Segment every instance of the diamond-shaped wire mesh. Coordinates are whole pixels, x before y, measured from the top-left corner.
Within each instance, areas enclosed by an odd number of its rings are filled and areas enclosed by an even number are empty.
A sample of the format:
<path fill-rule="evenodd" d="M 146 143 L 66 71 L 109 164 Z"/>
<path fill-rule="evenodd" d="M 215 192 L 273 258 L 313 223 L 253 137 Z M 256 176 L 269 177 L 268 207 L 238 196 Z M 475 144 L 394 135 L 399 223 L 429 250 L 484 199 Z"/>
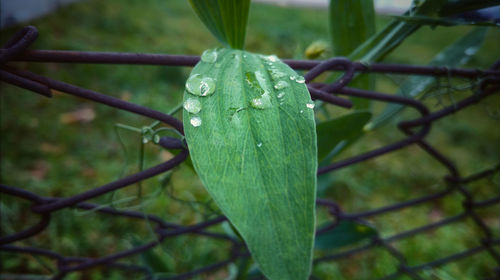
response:
<path fill-rule="evenodd" d="M 399 104 L 413 108 L 421 115 L 417 118 L 399 122 L 398 127 L 406 136 L 403 140 L 321 167 L 318 171 L 318 176 L 393 152 L 412 145 L 436 159 L 448 172 L 445 178 L 446 188 L 426 195 L 379 208 L 357 213 L 347 213 L 334 201 L 318 199 L 317 206 L 327 208 L 332 220 L 317 231 L 317 235 L 321 235 L 336 227 L 341 221 L 352 220 L 362 223 L 367 219 L 391 212 L 397 212 L 409 207 L 415 207 L 458 194 L 463 200 L 461 212 L 453 216 L 387 237 L 376 236 L 368 244 L 316 258 L 314 264 L 345 259 L 376 248 L 383 250 L 394 257 L 399 264 L 397 270 L 382 279 L 397 279 L 402 276 L 414 279 L 422 279 L 420 272 L 428 268 L 440 266 L 484 252 L 490 255 L 498 267 L 492 267 L 491 280 L 500 277 L 500 255 L 498 251 L 500 239 L 482 219 L 478 210 L 500 204 L 500 196 L 493 196 L 479 201 L 468 188 L 468 184 L 500 172 L 500 165 L 476 174 L 463 176 L 452 161 L 426 140 L 430 129 L 434 122 L 475 104 L 493 94 L 500 92 L 500 60 L 487 70 L 451 69 L 444 67 L 429 67 L 387 64 L 377 64 L 365 65 L 339 57 L 324 61 L 285 60 L 293 69 L 310 70 L 305 76 L 312 98 L 338 106 L 347 107 L 353 106 L 349 100 L 338 96 L 358 97 L 383 102 Z M 239 259 L 248 258 L 249 254 L 241 241 L 229 235 L 214 232 L 209 229 L 225 221 L 223 216 L 188 226 L 167 222 L 156 216 L 135 211 L 125 211 L 86 202 L 90 200 L 168 171 L 182 163 L 188 157 L 188 152 L 181 140 L 163 136 L 158 143 L 167 150 L 181 150 L 175 157 L 159 165 L 73 196 L 61 198 L 44 197 L 18 186 L 0 185 L 0 193 L 19 200 L 28 200 L 32 205 L 31 211 L 39 217 L 39 222 L 11 235 L 0 237 L 0 250 L 12 253 L 38 255 L 57 260 L 57 272 L 52 279 L 62 279 L 69 273 L 93 268 L 102 264 L 109 268 L 143 273 L 147 279 L 151 276 L 148 269 L 139 265 L 127 263 L 126 258 L 141 253 L 159 245 L 164 240 L 188 234 L 222 240 L 230 244 L 231 250 L 229 259 L 165 279 L 186 279 L 208 272 L 218 270 Z M 199 61 L 199 57 L 171 55 L 27 50 L 28 46 L 36 39 L 38 32 L 34 27 L 26 27 L 5 44 L 0 54 L 1 78 L 4 82 L 50 97 L 53 90 L 86 99 L 157 120 L 183 133 L 182 123 L 173 116 L 103 94 L 5 65 L 10 61 L 114 64 L 135 64 L 181 66 L 193 66 Z M 39 234 L 49 226 L 51 214 L 64 208 L 93 209 L 100 214 L 146 221 L 155 225 L 156 240 L 133 248 L 98 258 L 66 256 L 50 250 L 12 244 Z M 432 113 L 422 102 L 409 98 L 347 87 L 357 72 L 388 73 L 407 75 L 424 75 L 438 77 L 460 77 L 479 81 L 474 94 Z M 456 253 L 416 265 L 409 264 L 405 256 L 393 243 L 470 219 L 481 232 L 477 237 L 481 245 Z M 343 77 L 332 84 L 311 83 L 313 79 L 326 71 L 343 71 Z"/>

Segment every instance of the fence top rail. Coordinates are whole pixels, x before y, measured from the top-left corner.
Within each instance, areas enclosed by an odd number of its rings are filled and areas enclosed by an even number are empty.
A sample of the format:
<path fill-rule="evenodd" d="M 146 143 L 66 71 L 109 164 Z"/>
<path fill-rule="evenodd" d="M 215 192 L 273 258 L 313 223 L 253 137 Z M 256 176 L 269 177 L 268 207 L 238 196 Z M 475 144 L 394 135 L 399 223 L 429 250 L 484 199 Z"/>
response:
<path fill-rule="evenodd" d="M 101 64 L 120 64 L 143 65 L 184 66 L 193 66 L 200 61 L 200 57 L 191 55 L 179 55 L 152 53 L 134 53 L 112 52 L 69 51 L 56 50 L 27 50 L 20 55 L 15 57 L 12 61 L 54 63 L 78 63 Z M 469 78 L 475 78 L 487 76 L 493 76 L 500 77 L 500 71 L 490 70 L 452 68 L 436 66 L 419 66 L 399 64 L 383 63 L 373 63 L 367 64 L 359 62 L 354 62 L 354 71 L 359 72 L 386 73 L 439 76 L 451 76 Z M 306 60 L 284 59 L 282 60 L 295 70 L 310 70 L 323 62 L 320 60 Z M 334 65 L 326 70 L 329 71 L 344 71 L 343 65 Z"/>

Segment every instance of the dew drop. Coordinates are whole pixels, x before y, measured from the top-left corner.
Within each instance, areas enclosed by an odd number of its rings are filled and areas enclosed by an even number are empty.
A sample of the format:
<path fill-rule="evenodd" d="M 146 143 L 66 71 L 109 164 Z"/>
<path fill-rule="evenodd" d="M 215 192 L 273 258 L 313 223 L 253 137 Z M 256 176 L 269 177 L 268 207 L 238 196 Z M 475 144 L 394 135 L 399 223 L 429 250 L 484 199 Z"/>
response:
<path fill-rule="evenodd" d="M 274 88 L 279 90 L 288 87 L 289 84 L 285 81 L 281 81 L 277 82 L 274 86 Z"/>
<path fill-rule="evenodd" d="M 270 70 L 272 79 L 275 80 L 277 80 L 284 77 L 285 75 L 286 77 L 286 73 L 283 72 L 275 68 L 271 68 Z"/>
<path fill-rule="evenodd" d="M 269 108 L 271 105 L 271 100 L 270 96 L 268 92 L 264 92 L 260 97 L 252 99 L 251 102 L 251 106 L 257 109 L 262 109 Z"/>
<path fill-rule="evenodd" d="M 183 106 L 185 110 L 191 113 L 196 114 L 200 112 L 201 108 L 201 104 L 199 100 L 197 99 L 192 98 L 188 98 L 184 103 Z"/>
<path fill-rule="evenodd" d="M 148 138 L 144 137 L 142 139 L 142 143 L 145 144 L 147 144 L 149 142 Z"/>
<path fill-rule="evenodd" d="M 304 111 L 305 110 L 300 110 L 301 115 Z"/>
<path fill-rule="evenodd" d="M 265 58 L 265 59 L 271 62 L 276 62 L 280 59 L 275 55 L 270 55 L 266 57 Z"/>
<path fill-rule="evenodd" d="M 195 127 L 197 127 L 201 126 L 202 122 L 201 118 L 196 116 L 195 116 L 191 118 L 190 121 L 191 125 Z"/>
<path fill-rule="evenodd" d="M 210 78 L 206 78 L 201 81 L 200 90 L 202 96 L 206 96 L 212 94 L 214 94 L 213 93 L 215 89 L 215 85 L 214 81 Z"/>
<path fill-rule="evenodd" d="M 285 93 L 284 92 L 280 92 L 277 96 L 277 98 L 281 98 L 280 99 L 284 97 Z"/>
<path fill-rule="evenodd" d="M 201 56 L 201 60 L 204 62 L 209 63 L 215 63 L 217 59 L 217 53 L 216 49 L 207 49 L 209 50 L 205 50 Z"/>
<path fill-rule="evenodd" d="M 306 107 L 310 109 L 314 109 L 315 105 L 314 103 L 308 103 L 307 102 Z"/>
<path fill-rule="evenodd" d="M 198 74 L 193 74 L 186 82 L 186 90 L 190 93 L 194 95 L 201 96 L 207 96 L 213 94 L 215 90 L 215 80 L 209 77 L 203 77 L 202 75 Z"/>
<path fill-rule="evenodd" d="M 476 47 L 470 47 L 466 49 L 465 52 L 466 55 L 471 56 L 475 54 L 477 52 L 478 48 Z"/>
<path fill-rule="evenodd" d="M 299 77 L 296 77 L 295 81 L 298 83 L 305 83 L 305 78 L 301 76 L 297 76 Z"/>
<path fill-rule="evenodd" d="M 257 145 L 257 147 L 260 147 L 258 148 L 262 147 L 262 142 L 259 142 Z"/>

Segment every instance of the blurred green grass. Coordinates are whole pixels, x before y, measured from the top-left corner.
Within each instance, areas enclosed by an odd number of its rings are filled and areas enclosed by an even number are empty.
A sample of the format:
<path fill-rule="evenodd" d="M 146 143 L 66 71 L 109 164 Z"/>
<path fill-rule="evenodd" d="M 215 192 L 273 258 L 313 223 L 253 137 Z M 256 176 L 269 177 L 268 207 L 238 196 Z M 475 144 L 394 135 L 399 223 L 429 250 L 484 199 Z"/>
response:
<path fill-rule="evenodd" d="M 1 169 L 2 183 L 27 189 L 41 195 L 67 197 L 93 188 L 138 170 L 140 135 L 134 132 L 119 130 L 125 152 L 115 130 L 115 124 L 121 123 L 137 127 L 151 124 L 151 120 L 60 93 L 49 99 L 2 83 L 1 107 L 2 159 Z M 53 14 L 29 23 L 39 28 L 40 36 L 32 47 L 40 49 L 166 53 L 199 55 L 204 49 L 219 46 L 194 15 L 186 1 L 90 0 L 64 7 Z M 333 182 L 324 196 L 339 202 L 345 211 L 352 212 L 371 209 L 441 190 L 445 187 L 442 178 L 446 171 L 420 148 L 412 147 L 335 172 Z M 183 85 L 190 68 L 146 66 L 16 63 L 18 67 L 168 113 L 182 100 Z M 142 244 L 154 238 L 149 224 L 69 209 L 55 212 L 51 224 L 42 234 L 16 244 L 52 249 L 65 255 L 97 257 L 133 247 L 138 238 Z M 491 113 L 500 107 L 500 98 L 496 96 L 436 123 L 428 139 L 431 144 L 455 161 L 464 175 L 479 171 L 500 161 L 500 133 L 498 117 Z M 249 51 L 278 55 L 284 58 L 303 58 L 304 49 L 315 40 L 329 41 L 326 11 L 278 7 L 253 4 L 250 14 L 246 46 Z M 204 220 L 211 210 L 201 203 L 185 203 L 180 200 L 205 202 L 209 199 L 200 182 L 189 167 L 182 165 L 174 170 L 167 184 L 165 175 L 147 180 L 142 185 L 142 197 L 137 197 L 137 186 L 131 186 L 92 201 L 152 213 L 172 222 L 191 224 Z M 481 232 L 468 220 L 393 244 L 406 255 L 409 264 L 418 264 L 478 245 Z M 228 245 L 217 241 L 189 236 L 165 240 L 154 252 L 161 258 L 167 273 L 181 273 L 228 257 Z M 456 214 L 460 212 L 462 197 L 455 194 L 439 201 L 370 219 L 384 237 Z M 396 270 L 398 262 L 381 248 L 348 259 L 321 264 L 313 270 L 320 279 L 369 279 L 383 276 Z M 471 27 L 428 28 L 424 27 L 402 44 L 384 61 L 424 65 L 443 48 L 469 31 Z M 470 279 L 489 275 L 495 264 L 485 252 L 463 261 L 424 271 L 422 276 L 431 279 Z M 29 204 L 7 196 L 1 196 L 2 234 L 12 233 L 36 222 L 37 217 L 30 214 Z M 29 273 L 49 275 L 56 267 L 50 260 L 32 256 L 2 253 L 4 269 L 10 273 Z M 401 139 L 393 124 L 369 134 L 345 153 L 344 158 Z M 499 56 L 500 30 L 490 30 L 484 45 L 467 67 L 486 68 Z M 137 276 L 100 268 L 80 273 L 72 273 L 68 279 L 133 279 Z M 498 181 L 486 179 L 471 185 L 475 195 L 483 198 L 500 193 Z M 145 168 L 150 167 L 172 156 L 150 143 L 145 148 Z M 377 90 L 393 94 L 401 77 L 377 75 Z M 491 207 L 480 213 L 499 235 L 498 207 Z M 428 98 L 425 102 L 434 110 L 453 103 L 448 94 L 440 104 L 436 98 Z M 67 121 L 83 109 L 95 113 L 95 120 Z M 223 279 L 228 273 L 224 270 L 199 279 Z M 3 41 L 22 26 L 18 26 L 2 31 Z M 390 19 L 379 16 L 377 23 L 379 27 Z M 384 105 L 376 103 L 374 107 L 375 112 L 380 111 Z M 129 261 L 140 264 L 140 257 L 134 256 Z M 347 110 L 335 109 L 333 114 L 342 114 Z M 413 117 L 412 113 L 407 111 L 401 118 Z M 456 99 L 471 93 L 453 94 Z"/>

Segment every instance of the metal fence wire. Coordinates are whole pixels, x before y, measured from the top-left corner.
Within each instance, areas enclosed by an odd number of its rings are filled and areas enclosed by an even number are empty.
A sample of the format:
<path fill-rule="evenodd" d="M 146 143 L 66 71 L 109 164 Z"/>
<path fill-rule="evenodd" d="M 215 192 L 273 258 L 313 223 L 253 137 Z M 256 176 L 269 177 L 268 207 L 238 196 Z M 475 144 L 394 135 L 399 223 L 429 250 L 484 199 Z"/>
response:
<path fill-rule="evenodd" d="M 330 172 L 370 159 L 384 155 L 414 144 L 434 158 L 449 171 L 444 178 L 446 187 L 438 192 L 368 211 L 355 213 L 345 213 L 335 201 L 318 199 L 317 206 L 327 208 L 332 218 L 326 229 L 334 228 L 341 220 L 354 220 L 359 221 L 386 213 L 433 202 L 447 196 L 459 194 L 463 199 L 462 204 L 463 208 L 460 214 L 388 237 L 375 237 L 367 244 L 315 259 L 314 264 L 348 258 L 377 247 L 385 250 L 396 259 L 399 265 L 396 271 L 382 279 L 395 279 L 404 276 L 414 279 L 422 279 L 420 272 L 425 269 L 440 266 L 484 252 L 488 253 L 496 264 L 489 279 L 500 279 L 500 238 L 494 236 L 492 229 L 483 221 L 478 213 L 480 209 L 500 204 L 500 196 L 494 196 L 484 200 L 477 200 L 466 185 L 470 183 L 492 175 L 500 170 L 500 165 L 470 176 L 462 176 L 454 163 L 425 140 L 434 122 L 474 104 L 495 93 L 500 92 L 500 59 L 489 70 L 453 69 L 442 67 L 429 67 L 389 64 L 364 64 L 350 61 L 344 58 L 335 58 L 324 61 L 283 60 L 294 69 L 309 70 L 305 76 L 312 98 L 339 106 L 350 107 L 352 102 L 344 96 L 362 98 L 412 107 L 420 114 L 419 118 L 399 122 L 398 127 L 407 136 L 402 140 L 334 163 L 319 169 L 318 174 Z M 52 279 L 62 279 L 69 273 L 104 266 L 108 268 L 143 273 L 145 278 L 152 278 L 147 268 L 126 262 L 126 258 L 151 249 L 167 239 L 189 234 L 222 240 L 231 244 L 230 257 L 223 261 L 165 279 L 188 279 L 207 272 L 218 270 L 239 259 L 250 257 L 243 243 L 231 236 L 214 232 L 209 229 L 227 220 L 222 216 L 190 226 L 167 222 L 156 216 L 135 211 L 125 211 L 85 202 L 165 172 L 181 164 L 189 154 L 181 140 L 162 136 L 159 144 L 167 150 L 181 150 L 175 157 L 159 165 L 70 197 L 58 198 L 41 196 L 18 186 L 0 185 L 0 193 L 16 199 L 26 200 L 32 203 L 31 212 L 39 217 L 38 223 L 13 234 L 0 237 L 0 250 L 10 253 L 39 255 L 53 259 L 57 264 L 57 272 Z M 53 90 L 86 99 L 157 120 L 183 133 L 182 122 L 170 115 L 106 95 L 6 65 L 10 61 L 72 63 L 168 65 L 173 66 L 195 66 L 200 57 L 172 55 L 34 50 L 26 49 L 38 36 L 36 28 L 28 26 L 11 38 L 0 51 L 1 81 L 50 97 Z M 13 244 L 39 234 L 48 227 L 52 213 L 65 208 L 92 209 L 103 215 L 119 216 L 148 222 L 155 225 L 156 240 L 137 247 L 97 258 L 66 256 L 50 250 Z M 414 99 L 347 87 L 357 72 L 386 73 L 409 75 L 424 75 L 438 77 L 458 77 L 480 81 L 474 94 L 463 99 L 448 107 L 432 112 L 422 103 Z M 446 226 L 466 219 L 473 221 L 481 231 L 479 246 L 470 248 L 458 253 L 417 265 L 409 265 L 404 254 L 396 249 L 391 243 Z M 310 83 L 314 78 L 325 71 L 342 71 L 343 77 L 331 84 Z M 318 236 L 325 233 L 324 228 L 317 231 Z"/>

